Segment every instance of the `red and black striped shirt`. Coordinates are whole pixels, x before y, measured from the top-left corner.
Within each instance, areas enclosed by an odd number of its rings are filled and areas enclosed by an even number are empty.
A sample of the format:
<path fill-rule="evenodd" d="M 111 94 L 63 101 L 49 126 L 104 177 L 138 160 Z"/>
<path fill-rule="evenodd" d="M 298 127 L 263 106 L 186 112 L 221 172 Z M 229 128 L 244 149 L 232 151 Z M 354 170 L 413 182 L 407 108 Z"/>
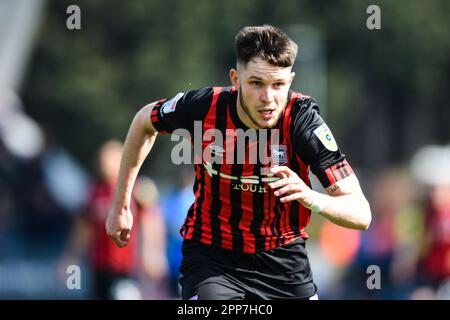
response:
<path fill-rule="evenodd" d="M 314 99 L 290 90 L 287 105 L 275 127 L 262 140 L 262 130 L 250 130 L 239 118 L 237 112 L 237 91 L 231 87 L 208 87 L 179 94 L 169 100 L 160 100 L 152 110 L 151 120 L 155 128 L 161 133 L 177 133 L 176 129 L 183 129 L 189 133 L 194 149 L 201 144 L 201 152 L 196 153 L 195 171 L 196 175 L 194 186 L 195 201 L 189 210 L 181 232 L 184 239 L 198 241 L 216 247 L 246 253 L 251 253 L 270 250 L 301 237 L 308 238 L 305 228 L 310 221 L 310 210 L 302 206 L 299 202 L 281 203 L 269 188 L 268 183 L 277 179 L 269 174 L 269 167 L 275 162 L 292 168 L 306 184 L 310 186 L 309 175 L 310 168 L 325 188 L 350 175 L 352 170 L 335 143 L 330 131 L 320 116 L 318 107 Z M 265 157 L 270 157 L 269 161 L 251 161 L 248 155 L 255 148 L 274 149 L 265 151 Z M 239 129 L 253 131 L 240 147 L 236 138 L 227 139 Z M 214 129 L 221 133 L 224 138 L 221 144 L 213 144 L 218 141 L 207 137 L 210 129 Z M 238 161 L 237 149 L 245 147 L 245 161 Z M 229 161 L 227 151 L 232 150 L 231 157 L 233 161 Z M 278 131 L 278 139 L 274 140 L 274 131 Z M 216 160 L 223 157 L 223 161 Z"/>

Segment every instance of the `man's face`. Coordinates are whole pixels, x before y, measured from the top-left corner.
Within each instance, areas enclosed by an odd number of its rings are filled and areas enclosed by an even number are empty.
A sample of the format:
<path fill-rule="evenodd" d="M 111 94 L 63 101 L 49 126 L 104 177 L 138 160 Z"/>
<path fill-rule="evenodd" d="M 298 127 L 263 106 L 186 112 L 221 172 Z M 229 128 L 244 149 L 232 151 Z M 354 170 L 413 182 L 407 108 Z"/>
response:
<path fill-rule="evenodd" d="M 272 65 L 260 58 L 256 58 L 248 62 L 246 66 L 239 66 L 237 71 L 234 69 L 230 70 L 230 77 L 233 84 L 238 91 L 239 99 L 237 105 L 239 118 L 248 126 L 256 129 L 265 128 L 272 128 L 277 122 L 287 103 L 288 92 L 295 75 L 291 70 L 291 67 L 278 67 Z"/>
<path fill-rule="evenodd" d="M 100 174 L 103 179 L 108 182 L 116 180 L 119 172 L 122 149 L 122 146 L 114 142 L 109 142 L 104 145 L 101 149 L 98 156 Z"/>

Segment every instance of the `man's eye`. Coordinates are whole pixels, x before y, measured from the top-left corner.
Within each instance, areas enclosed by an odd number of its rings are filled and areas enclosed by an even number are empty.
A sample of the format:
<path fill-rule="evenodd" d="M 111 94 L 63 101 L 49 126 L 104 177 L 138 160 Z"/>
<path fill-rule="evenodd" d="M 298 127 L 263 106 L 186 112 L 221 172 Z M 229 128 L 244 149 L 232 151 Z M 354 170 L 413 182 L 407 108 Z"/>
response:
<path fill-rule="evenodd" d="M 276 84 L 275 82 L 273 86 L 276 88 L 278 88 L 284 85 L 284 83 L 278 82 Z"/>
<path fill-rule="evenodd" d="M 257 86 L 258 86 L 258 87 L 263 85 L 262 82 L 256 81 L 252 81 L 251 84 Z"/>

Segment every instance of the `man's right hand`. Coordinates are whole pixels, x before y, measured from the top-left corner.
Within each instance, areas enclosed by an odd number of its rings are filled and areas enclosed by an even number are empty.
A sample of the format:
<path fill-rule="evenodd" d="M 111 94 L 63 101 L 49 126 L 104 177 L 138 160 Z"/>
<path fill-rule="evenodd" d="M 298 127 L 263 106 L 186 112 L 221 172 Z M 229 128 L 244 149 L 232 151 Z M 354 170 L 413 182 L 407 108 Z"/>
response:
<path fill-rule="evenodd" d="M 106 223 L 106 230 L 107 234 L 114 243 L 120 248 L 125 247 L 128 243 L 130 239 L 131 235 L 131 230 L 133 223 L 133 217 L 131 211 L 128 209 L 122 209 L 118 210 L 113 207 L 110 211 Z"/>

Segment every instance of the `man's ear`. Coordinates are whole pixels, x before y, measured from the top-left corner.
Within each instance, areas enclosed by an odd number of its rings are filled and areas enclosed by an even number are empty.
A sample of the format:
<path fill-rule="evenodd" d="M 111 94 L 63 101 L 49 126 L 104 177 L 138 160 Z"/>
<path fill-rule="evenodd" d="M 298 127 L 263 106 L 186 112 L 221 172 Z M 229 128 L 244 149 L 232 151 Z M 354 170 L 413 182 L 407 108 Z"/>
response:
<path fill-rule="evenodd" d="M 239 78 L 238 71 L 236 69 L 232 68 L 231 70 L 230 68 L 229 74 L 230 80 L 232 84 L 235 88 L 239 88 Z"/>

